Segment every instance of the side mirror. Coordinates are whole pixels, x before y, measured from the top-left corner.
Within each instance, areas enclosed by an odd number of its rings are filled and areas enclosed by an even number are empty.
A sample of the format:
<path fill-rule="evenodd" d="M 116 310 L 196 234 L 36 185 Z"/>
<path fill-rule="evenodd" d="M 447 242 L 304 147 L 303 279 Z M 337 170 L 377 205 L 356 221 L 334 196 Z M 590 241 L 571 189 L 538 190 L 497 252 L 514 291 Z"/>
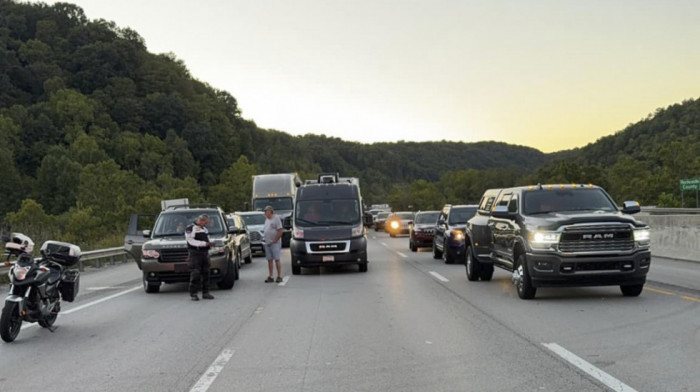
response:
<path fill-rule="evenodd" d="M 291 215 L 286 217 L 283 220 L 283 228 L 286 230 L 291 230 L 292 228 L 292 226 Z"/>
<path fill-rule="evenodd" d="M 496 207 L 492 209 L 491 214 L 493 217 L 505 219 L 510 219 L 514 217 L 515 213 L 509 211 L 507 206 L 496 206 Z"/>
<path fill-rule="evenodd" d="M 233 234 L 237 234 L 239 233 L 239 229 L 237 227 L 233 226 L 232 226 L 227 229 L 228 233 Z"/>
<path fill-rule="evenodd" d="M 363 214 L 363 222 L 364 226 L 368 227 L 372 225 L 373 221 L 373 217 L 370 212 L 366 212 L 364 213 Z"/>
<path fill-rule="evenodd" d="M 143 230 L 142 233 L 143 237 L 146 238 L 150 238 L 151 236 L 151 230 Z"/>
<path fill-rule="evenodd" d="M 625 201 L 623 204 L 622 212 L 625 214 L 633 214 L 637 213 L 641 211 L 641 207 L 637 201 Z"/>

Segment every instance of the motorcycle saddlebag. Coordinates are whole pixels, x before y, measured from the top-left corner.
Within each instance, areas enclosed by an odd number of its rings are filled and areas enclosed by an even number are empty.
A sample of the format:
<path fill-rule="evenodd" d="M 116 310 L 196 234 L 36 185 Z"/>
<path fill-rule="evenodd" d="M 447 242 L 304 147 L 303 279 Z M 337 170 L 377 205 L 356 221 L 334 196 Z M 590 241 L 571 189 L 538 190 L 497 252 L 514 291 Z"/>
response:
<path fill-rule="evenodd" d="M 65 301 L 69 302 L 73 302 L 78 293 L 79 289 L 79 270 L 65 270 L 61 278 L 61 281 L 59 287 L 61 298 Z"/>

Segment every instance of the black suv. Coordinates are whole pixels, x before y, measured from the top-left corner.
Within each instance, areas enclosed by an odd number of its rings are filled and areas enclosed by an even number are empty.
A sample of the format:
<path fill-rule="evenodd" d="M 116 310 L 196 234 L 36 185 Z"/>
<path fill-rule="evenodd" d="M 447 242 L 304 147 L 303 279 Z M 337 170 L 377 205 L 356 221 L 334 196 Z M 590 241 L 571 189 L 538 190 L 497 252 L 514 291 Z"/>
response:
<path fill-rule="evenodd" d="M 520 299 L 533 299 L 538 287 L 559 286 L 590 286 L 619 285 L 624 296 L 638 296 L 642 291 L 651 263 L 649 226 L 629 215 L 640 211 L 639 204 L 632 201 L 624 202 L 621 210 L 601 187 L 590 185 L 536 185 L 486 191 L 481 200 L 477 214 L 468 223 L 466 231 L 467 252 L 466 271 L 468 280 L 491 280 L 494 266 L 510 271 Z"/>
<path fill-rule="evenodd" d="M 132 214 L 124 246 L 125 250 L 132 256 L 143 273 L 143 286 L 147 293 L 158 293 L 162 283 L 188 282 L 190 276 L 187 245 L 184 230 L 186 226 L 193 223 L 200 214 L 207 214 L 210 218 L 208 228 L 210 241 L 215 245 L 209 250 L 210 258 L 210 281 L 222 289 L 232 289 L 235 281 L 239 278 L 240 259 L 234 246 L 235 228 L 229 229 L 224 213 L 218 206 L 210 204 L 185 204 L 169 206 L 158 214 L 151 230 L 140 230 L 140 220 L 152 221 L 154 215 Z"/>
<path fill-rule="evenodd" d="M 461 264 L 464 260 L 465 250 L 464 231 L 468 220 L 476 213 L 477 205 L 455 205 L 447 204 L 443 208 L 438 218 L 432 245 L 433 252 L 433 256 L 436 260 L 442 257 L 445 263 L 450 264 L 457 262 Z"/>

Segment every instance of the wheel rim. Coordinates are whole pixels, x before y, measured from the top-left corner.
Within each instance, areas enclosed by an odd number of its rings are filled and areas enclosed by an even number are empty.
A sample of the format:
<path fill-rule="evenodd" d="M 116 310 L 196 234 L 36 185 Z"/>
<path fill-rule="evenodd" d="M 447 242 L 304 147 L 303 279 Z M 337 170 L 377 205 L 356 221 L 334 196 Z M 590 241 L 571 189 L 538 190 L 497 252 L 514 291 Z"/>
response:
<path fill-rule="evenodd" d="M 524 269 L 522 265 L 521 266 L 520 264 L 516 270 L 517 274 L 514 274 L 514 277 L 516 285 L 518 291 L 522 292 L 523 288 L 523 279 Z"/>
<path fill-rule="evenodd" d="M 466 254 L 466 258 L 465 262 L 467 271 L 467 273 L 471 278 L 472 274 L 472 263 L 471 252 L 468 250 Z"/>

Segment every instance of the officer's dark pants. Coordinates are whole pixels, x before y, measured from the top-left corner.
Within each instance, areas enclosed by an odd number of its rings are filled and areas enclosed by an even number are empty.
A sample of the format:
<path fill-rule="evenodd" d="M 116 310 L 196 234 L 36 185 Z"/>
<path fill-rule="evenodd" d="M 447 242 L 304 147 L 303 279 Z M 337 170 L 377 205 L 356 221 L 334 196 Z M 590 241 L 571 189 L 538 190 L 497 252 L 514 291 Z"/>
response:
<path fill-rule="evenodd" d="M 203 294 L 209 292 L 210 264 L 208 252 L 207 250 L 201 250 L 189 249 L 189 260 L 190 274 L 189 291 L 191 295 L 196 295 L 200 288 L 201 288 Z"/>

